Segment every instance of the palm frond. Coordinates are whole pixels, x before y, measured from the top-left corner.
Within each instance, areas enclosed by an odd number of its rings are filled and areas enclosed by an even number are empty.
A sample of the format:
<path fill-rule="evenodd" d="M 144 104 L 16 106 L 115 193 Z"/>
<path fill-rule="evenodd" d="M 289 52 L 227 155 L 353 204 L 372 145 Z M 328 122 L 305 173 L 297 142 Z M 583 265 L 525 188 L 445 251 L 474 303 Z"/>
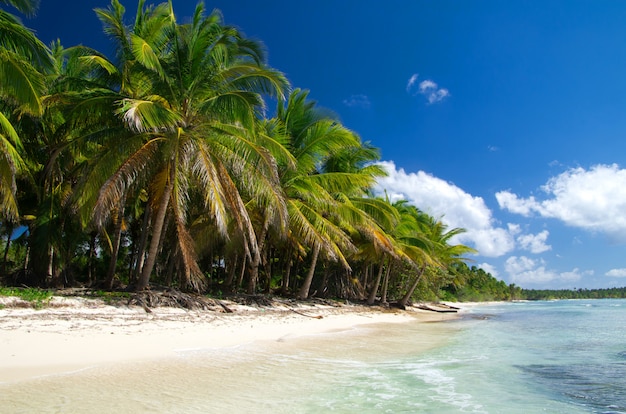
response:
<path fill-rule="evenodd" d="M 0 3 L 13 6 L 22 13 L 28 16 L 33 16 L 40 5 L 38 0 L 2 0 Z"/>
<path fill-rule="evenodd" d="M 77 59 L 81 63 L 87 68 L 99 68 L 103 69 L 110 75 L 118 73 L 118 69 L 109 61 L 105 57 L 96 55 L 89 55 L 87 56 L 81 56 Z"/>
<path fill-rule="evenodd" d="M 154 50 L 150 44 L 140 37 L 132 33 L 130 38 L 131 44 L 131 49 L 135 59 L 146 68 L 155 72 L 162 80 L 165 75 L 159 59 L 158 52 Z"/>
<path fill-rule="evenodd" d="M 96 159 L 97 163 L 90 169 L 90 173 L 78 187 L 80 194 L 77 200 L 78 205 L 86 212 L 93 211 L 92 216 L 96 225 L 101 227 L 108 218 L 112 209 L 119 204 L 119 201 L 128 190 L 139 181 L 144 170 L 154 163 L 153 156 L 158 148 L 158 140 L 152 139 L 132 152 L 131 156 L 126 156 L 125 152 L 110 151 L 102 158 Z"/>
<path fill-rule="evenodd" d="M 182 213 L 177 206 L 173 206 L 176 225 L 176 234 L 177 252 L 181 262 L 185 276 L 184 280 L 190 285 L 188 287 L 197 292 L 203 291 L 206 286 L 206 281 L 202 272 L 197 262 L 197 256 L 194 242 L 188 230 L 187 225 L 181 214 Z"/>
<path fill-rule="evenodd" d="M 51 55 L 50 50 L 36 37 L 32 31 L 27 28 L 14 16 L 0 9 L 0 45 L 2 48 L 15 53 L 23 57 L 36 67 L 44 71 L 49 72 L 54 69 L 54 64 Z"/>
<path fill-rule="evenodd" d="M 6 154 L 11 160 L 12 158 L 14 164 L 18 165 L 21 161 L 19 154 L 23 149 L 22 143 L 13 125 L 7 117 L 0 111 L 0 135 L 3 148 L 3 154 Z"/>
<path fill-rule="evenodd" d="M 43 112 L 40 97 L 45 88 L 44 76 L 25 60 L 15 53 L 9 51 L 4 49 L 0 49 L 0 94 L 9 98 L 24 111 L 34 115 L 39 115 Z"/>
<path fill-rule="evenodd" d="M 124 22 L 124 17 L 125 9 L 118 0 L 111 0 L 111 4 L 107 9 L 99 8 L 94 9 L 95 12 L 98 18 L 102 23 L 104 28 L 104 32 L 115 41 L 118 57 L 122 58 L 126 55 L 130 54 L 129 34 Z"/>
<path fill-rule="evenodd" d="M 182 120 L 181 116 L 177 112 L 170 110 L 158 102 L 146 100 L 130 99 L 125 99 L 121 101 L 121 106 L 115 113 L 122 115 L 123 120 L 130 129 L 139 133 L 151 131 L 156 132 L 162 130 L 174 131 L 176 127 Z"/>

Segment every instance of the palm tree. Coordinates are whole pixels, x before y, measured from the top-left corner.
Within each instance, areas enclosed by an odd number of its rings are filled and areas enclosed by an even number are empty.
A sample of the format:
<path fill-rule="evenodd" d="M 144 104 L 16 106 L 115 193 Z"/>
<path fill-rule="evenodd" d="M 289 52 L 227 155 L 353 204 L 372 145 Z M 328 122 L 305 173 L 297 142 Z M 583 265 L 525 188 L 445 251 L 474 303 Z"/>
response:
<path fill-rule="evenodd" d="M 247 197 L 246 206 L 257 236 L 258 246 L 257 253 L 250 257 L 248 263 L 243 266 L 249 270 L 249 276 L 246 290 L 249 295 L 256 292 L 259 274 L 259 268 L 262 261 L 264 266 L 267 264 L 267 240 L 272 232 L 280 238 L 285 235 L 288 223 L 288 211 L 278 174 L 278 168 L 270 177 L 269 187 L 274 189 L 274 200 L 269 203 L 256 197 Z M 295 168 L 296 160 L 287 148 L 288 139 L 284 126 L 277 118 L 272 119 L 262 119 L 256 124 L 254 132 L 251 136 L 259 147 L 266 148 L 276 164 L 291 169 Z M 271 288 L 271 275 L 268 275 L 265 289 L 268 293 Z M 267 180 L 267 177 L 259 176 L 257 180 Z"/>
<path fill-rule="evenodd" d="M 51 58 L 49 49 L 28 29 L 14 16 L 4 10 L 0 10 L 0 216 L 15 223 L 19 218 L 18 205 L 15 197 L 17 189 L 15 181 L 16 175 L 27 172 L 26 165 L 21 156 L 23 148 L 17 121 L 21 115 L 41 116 L 42 112 L 41 96 L 45 89 L 44 72 L 51 69 Z M 14 1 L 2 1 L 2 4 L 10 5 L 27 14 L 31 14 L 35 11 L 37 2 L 26 0 L 16 0 Z"/>
<path fill-rule="evenodd" d="M 110 139 L 102 148 L 101 156 L 92 164 L 87 186 L 93 189 L 83 200 L 84 205 L 94 199 L 95 215 L 102 220 L 120 201 L 123 193 L 143 187 L 147 190 L 153 216 L 147 255 L 136 289 L 141 290 L 147 288 L 161 245 L 168 215 L 175 235 L 177 258 L 182 264 L 183 275 L 196 290 L 203 286 L 202 273 L 196 263 L 194 243 L 188 232 L 187 213 L 190 193 L 197 192 L 214 223 L 217 231 L 227 237 L 229 220 L 234 220 L 237 230 L 245 237 L 248 256 L 259 255 L 256 237 L 241 194 L 255 196 L 259 202 L 268 204 L 279 199 L 275 162 L 267 150 L 258 144 L 253 127 L 264 106 L 261 94 L 273 94 L 279 98 L 287 87 L 287 81 L 281 73 L 263 66 L 264 57 L 259 44 L 243 38 L 236 29 L 223 25 L 217 12 L 205 17 L 203 4 L 198 4 L 190 24 L 177 24 L 171 2 L 144 9 L 144 1 L 140 1 L 134 26 L 128 30 L 123 23 L 124 10 L 117 0 L 113 0 L 109 9 L 97 11 L 107 33 L 115 39 L 121 52 L 116 70 L 120 80 L 120 96 L 113 98 L 117 105 L 116 114 L 123 123 L 126 131 Z M 102 171 L 109 171 L 107 182 L 101 183 Z M 112 72 L 114 66 L 94 61 Z M 101 96 L 113 97 L 109 91 Z"/>
<path fill-rule="evenodd" d="M 335 197 L 340 203 L 341 209 L 345 211 L 350 219 L 346 224 L 353 240 L 359 251 L 349 259 L 353 260 L 363 260 L 367 276 L 370 265 L 378 264 L 378 272 L 368 296 L 368 303 L 373 304 L 382 276 L 385 260 L 389 258 L 398 258 L 401 254 L 394 241 L 390 231 L 394 228 L 399 219 L 398 211 L 386 200 L 372 196 L 370 189 L 376 179 L 386 175 L 386 171 L 376 163 L 380 158 L 379 150 L 367 142 L 356 146 L 348 146 L 334 153 L 324 162 L 323 169 L 326 173 L 347 174 L 353 177 L 358 176 L 360 180 L 352 180 L 355 184 L 362 182 L 362 186 L 356 185 L 345 188 L 343 193 L 335 193 Z M 360 288 L 367 289 L 367 280 L 363 280 Z"/>
<path fill-rule="evenodd" d="M 34 153 L 39 147 L 39 135 L 42 130 L 40 126 L 45 115 L 42 97 L 47 90 L 47 78 L 54 75 L 54 65 L 50 50 L 28 29 L 24 26 L 18 18 L 0 9 L 0 216 L 11 228 L 20 221 L 21 212 L 18 208 L 16 179 L 23 178 L 19 189 L 24 193 L 34 190 L 40 192 L 32 185 L 38 185 L 32 175 L 41 167 L 41 152 L 33 158 Z M 25 0 L 2 1 L 2 4 L 11 5 L 27 15 L 32 15 L 36 9 L 37 2 Z"/>
<path fill-rule="evenodd" d="M 29 269 L 42 283 L 49 284 L 64 270 L 68 269 L 79 245 L 84 239 L 84 235 L 74 219 L 68 200 L 77 177 L 75 167 L 81 160 L 81 153 L 64 150 L 71 135 L 71 128 L 65 128 L 65 114 L 50 96 L 58 91 L 60 77 L 68 76 L 65 64 L 65 51 L 57 40 L 50 46 L 52 61 L 51 70 L 45 74 L 45 95 L 41 100 L 40 114 L 26 113 L 21 115 L 19 123 L 20 130 L 28 140 L 23 153 L 28 161 L 29 173 L 32 179 L 26 196 L 22 195 L 22 209 L 24 216 L 28 217 L 30 265 Z M 71 279 L 71 275 L 65 272 L 66 278 Z"/>
<path fill-rule="evenodd" d="M 285 196 L 289 216 L 288 239 L 291 246 L 287 251 L 296 252 L 309 251 L 310 262 L 308 270 L 297 294 L 299 298 L 304 299 L 308 297 L 319 256 L 340 262 L 345 269 L 351 269 L 345 255 L 355 249 L 349 234 L 354 225 L 358 210 L 350 201 L 351 196 L 358 194 L 373 184 L 375 174 L 365 173 L 363 169 L 343 170 L 339 161 L 346 158 L 337 154 L 346 153 L 351 149 L 361 148 L 362 144 L 357 135 L 340 124 L 331 113 L 317 107 L 315 102 L 308 100 L 308 91 L 295 90 L 286 101 L 280 101 L 277 110 L 276 121 L 284 130 L 284 145 L 289 151 L 295 163 L 279 163 L 280 185 Z M 286 273 L 290 272 L 289 266 Z"/>
<path fill-rule="evenodd" d="M 404 250 L 416 266 L 416 275 L 403 297 L 397 303 L 402 309 L 406 306 L 416 289 L 426 269 L 430 266 L 446 269 L 448 265 L 455 261 L 461 261 L 464 254 L 472 253 L 476 250 L 461 244 L 453 245 L 449 244 L 451 238 L 466 231 L 461 228 L 455 228 L 447 231 L 447 226 L 441 221 L 404 202 L 396 203 L 410 223 L 407 227 L 402 229 L 404 234 L 401 238 L 404 244 Z"/>

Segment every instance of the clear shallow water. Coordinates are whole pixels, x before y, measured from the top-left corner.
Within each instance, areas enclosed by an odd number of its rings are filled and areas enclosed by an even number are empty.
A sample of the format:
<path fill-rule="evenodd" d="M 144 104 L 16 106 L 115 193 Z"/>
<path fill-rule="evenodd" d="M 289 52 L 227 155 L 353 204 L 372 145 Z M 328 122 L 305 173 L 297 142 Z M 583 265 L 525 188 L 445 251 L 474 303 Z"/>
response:
<path fill-rule="evenodd" d="M 172 361 L 84 371 L 74 375 L 52 377 L 0 387 L 0 412 L 181 413 L 219 413 L 229 411 L 288 413 L 312 413 L 325 412 L 348 413 L 626 413 L 626 300 L 596 300 L 500 304 L 474 308 L 462 320 L 432 324 L 417 323 L 361 328 L 338 334 L 313 336 L 264 344 L 254 344 L 227 350 L 186 353 Z"/>

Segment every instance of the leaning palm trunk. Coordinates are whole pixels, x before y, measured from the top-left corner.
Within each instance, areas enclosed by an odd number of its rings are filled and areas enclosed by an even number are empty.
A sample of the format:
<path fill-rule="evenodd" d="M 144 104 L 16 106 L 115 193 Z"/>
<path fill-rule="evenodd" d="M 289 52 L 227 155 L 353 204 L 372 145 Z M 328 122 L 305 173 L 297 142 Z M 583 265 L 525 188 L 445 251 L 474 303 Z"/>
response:
<path fill-rule="evenodd" d="M 413 283 L 409 289 L 406 293 L 398 303 L 398 305 L 402 308 L 406 307 L 407 304 L 414 292 L 417 287 L 426 268 L 426 266 L 422 266 L 418 272 L 418 273 Z"/>
<path fill-rule="evenodd" d="M 372 305 L 374 303 L 379 286 L 382 278 L 384 267 L 384 260 L 382 260 L 380 265 L 376 280 L 375 281 L 371 289 L 367 302 L 368 305 Z"/>
<path fill-rule="evenodd" d="M 141 275 L 136 286 L 138 292 L 147 288 L 151 274 L 155 264 L 160 245 L 162 231 L 163 231 L 166 214 L 167 209 L 174 184 L 172 175 L 165 188 L 162 196 L 157 214 L 155 218 L 152 237 L 150 243 L 147 259 L 143 267 Z"/>
<path fill-rule="evenodd" d="M 247 267 L 248 256 L 244 255 L 241 265 L 241 269 L 238 278 L 236 288 L 235 290 L 239 290 L 243 286 L 243 282 L 245 274 Z"/>
<path fill-rule="evenodd" d="M 303 284 L 299 291 L 297 298 L 303 300 L 308 298 L 310 288 L 315 271 L 316 264 L 320 251 L 320 245 L 316 243 L 313 252 L 311 265 Z"/>

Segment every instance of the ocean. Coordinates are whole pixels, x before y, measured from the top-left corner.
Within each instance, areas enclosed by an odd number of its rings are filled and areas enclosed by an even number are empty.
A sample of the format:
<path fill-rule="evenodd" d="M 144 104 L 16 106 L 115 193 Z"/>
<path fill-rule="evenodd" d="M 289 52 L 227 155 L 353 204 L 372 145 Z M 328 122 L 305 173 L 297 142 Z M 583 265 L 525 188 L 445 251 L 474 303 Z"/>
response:
<path fill-rule="evenodd" d="M 626 300 L 568 300 L 545 302 L 500 303 L 472 307 L 458 319 L 446 322 L 393 324 L 382 326 L 368 325 L 337 333 L 284 339 L 279 342 L 250 344 L 229 349 L 184 351 L 172 360 L 85 370 L 72 374 L 47 377 L 0 386 L 0 413 L 215 413 L 232 412 L 267 413 L 626 413 Z"/>

